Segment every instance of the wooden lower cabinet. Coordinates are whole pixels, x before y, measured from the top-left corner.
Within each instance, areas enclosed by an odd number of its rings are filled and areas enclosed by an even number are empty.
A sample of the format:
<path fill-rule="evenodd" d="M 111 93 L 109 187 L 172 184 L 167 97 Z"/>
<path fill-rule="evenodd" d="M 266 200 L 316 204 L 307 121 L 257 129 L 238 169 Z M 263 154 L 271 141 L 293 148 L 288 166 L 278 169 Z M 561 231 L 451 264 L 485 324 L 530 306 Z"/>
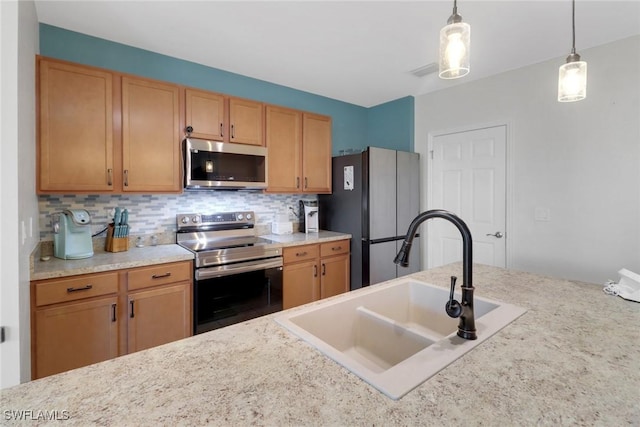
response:
<path fill-rule="evenodd" d="M 149 290 L 131 293 L 128 298 L 128 352 L 131 353 L 174 341 L 190 336 L 191 324 L 190 292 L 191 282 L 184 282 L 173 286 L 165 286 Z"/>
<path fill-rule="evenodd" d="M 32 378 L 36 379 L 95 363 L 190 336 L 192 332 L 192 260 L 151 266 L 31 282 L 32 320 Z"/>
<path fill-rule="evenodd" d="M 318 265 L 316 260 L 300 262 L 290 265 L 284 265 L 283 272 L 283 309 L 287 309 L 308 303 L 319 299 Z"/>
<path fill-rule="evenodd" d="M 307 245 L 284 248 L 283 253 L 284 262 L 283 275 L 283 310 L 350 291 L 350 264 L 349 239 L 324 243 Z"/>
<path fill-rule="evenodd" d="M 35 369 L 32 374 L 35 379 L 110 359 L 118 356 L 118 325 L 116 313 L 118 299 L 114 296 L 85 302 L 70 303 L 35 311 L 35 333 L 33 343 L 35 347 Z"/>

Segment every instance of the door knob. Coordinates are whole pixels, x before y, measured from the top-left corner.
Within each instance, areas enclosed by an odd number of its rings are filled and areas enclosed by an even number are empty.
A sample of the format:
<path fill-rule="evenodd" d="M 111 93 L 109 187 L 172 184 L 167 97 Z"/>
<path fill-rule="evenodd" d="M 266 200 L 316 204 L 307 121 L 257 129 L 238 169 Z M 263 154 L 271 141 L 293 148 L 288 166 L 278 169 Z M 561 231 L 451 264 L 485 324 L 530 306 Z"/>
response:
<path fill-rule="evenodd" d="M 503 237 L 503 233 L 499 231 L 496 231 L 498 232 L 492 234 L 490 233 L 486 234 L 486 236 L 493 236 L 497 238 L 501 238 Z"/>

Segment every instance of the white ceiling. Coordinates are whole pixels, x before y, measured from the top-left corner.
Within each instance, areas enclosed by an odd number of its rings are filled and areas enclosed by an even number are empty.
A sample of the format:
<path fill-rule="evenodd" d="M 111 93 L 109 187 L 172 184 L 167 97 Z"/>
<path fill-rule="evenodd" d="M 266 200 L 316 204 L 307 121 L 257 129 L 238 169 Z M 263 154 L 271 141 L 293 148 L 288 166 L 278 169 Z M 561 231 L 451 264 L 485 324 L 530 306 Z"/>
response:
<path fill-rule="evenodd" d="M 409 95 L 418 95 L 554 58 L 561 64 L 571 48 L 571 0 L 504 1 L 459 0 L 458 12 L 471 26 L 471 73 L 462 79 L 443 81 L 433 74 L 420 78 L 413 76 L 410 71 L 437 61 L 439 32 L 452 11 L 453 1 L 263 1 L 69 1 L 35 0 L 38 17 L 41 22 L 117 42 L 367 107 Z M 640 0 L 614 1 L 578 0 L 576 6 L 576 49 L 579 54 L 584 49 L 640 33 Z"/>

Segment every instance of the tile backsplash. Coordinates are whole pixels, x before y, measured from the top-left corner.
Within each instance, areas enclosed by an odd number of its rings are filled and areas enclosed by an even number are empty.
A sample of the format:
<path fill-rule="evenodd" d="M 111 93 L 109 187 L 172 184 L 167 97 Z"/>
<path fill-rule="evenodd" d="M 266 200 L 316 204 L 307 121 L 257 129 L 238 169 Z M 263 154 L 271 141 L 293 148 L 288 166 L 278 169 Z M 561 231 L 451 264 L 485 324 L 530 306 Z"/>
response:
<path fill-rule="evenodd" d="M 92 233 L 96 233 L 103 229 L 112 219 L 112 210 L 117 206 L 128 209 L 132 235 L 162 235 L 176 232 L 176 214 L 195 212 L 207 213 L 242 210 L 250 210 L 255 211 L 257 234 L 270 234 L 271 224 L 275 219 L 276 214 L 288 214 L 290 221 L 297 222 L 298 202 L 302 199 L 317 199 L 316 195 L 275 195 L 249 191 L 194 191 L 175 195 L 39 195 L 39 213 L 40 241 L 53 241 L 53 231 L 51 223 L 51 214 L 66 209 L 86 209 L 91 215 Z"/>

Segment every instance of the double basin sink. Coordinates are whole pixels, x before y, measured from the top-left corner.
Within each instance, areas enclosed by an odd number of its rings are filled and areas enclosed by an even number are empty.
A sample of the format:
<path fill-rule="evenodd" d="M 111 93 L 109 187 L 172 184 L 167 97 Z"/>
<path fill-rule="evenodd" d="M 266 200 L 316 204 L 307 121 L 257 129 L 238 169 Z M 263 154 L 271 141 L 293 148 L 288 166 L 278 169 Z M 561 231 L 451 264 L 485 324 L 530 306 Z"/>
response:
<path fill-rule="evenodd" d="M 398 399 L 522 315 L 526 310 L 512 305 L 477 297 L 473 299 L 478 340 L 466 340 L 456 335 L 459 319 L 449 318 L 444 309 L 449 297 L 449 290 L 423 282 L 407 278 L 373 286 L 319 303 L 288 311 L 275 318 L 278 323 L 392 399 Z"/>

